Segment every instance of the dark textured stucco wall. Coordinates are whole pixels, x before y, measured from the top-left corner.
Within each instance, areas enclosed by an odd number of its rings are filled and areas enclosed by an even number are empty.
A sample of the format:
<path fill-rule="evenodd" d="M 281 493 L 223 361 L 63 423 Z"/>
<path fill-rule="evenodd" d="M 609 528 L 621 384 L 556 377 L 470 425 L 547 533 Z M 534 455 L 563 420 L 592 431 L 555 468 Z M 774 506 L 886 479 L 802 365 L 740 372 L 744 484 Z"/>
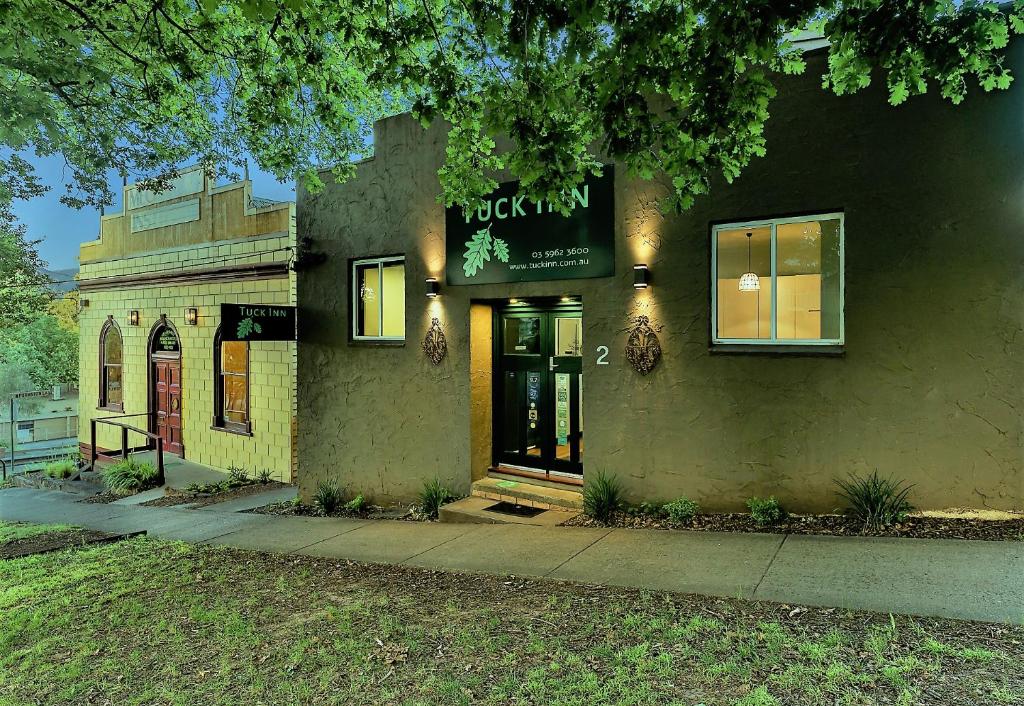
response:
<path fill-rule="evenodd" d="M 444 275 L 444 213 L 436 198 L 446 136 L 439 126 L 426 131 L 406 115 L 378 123 L 375 158 L 359 164 L 357 179 L 298 197 L 298 228 L 328 260 L 299 275 L 299 475 L 304 497 L 326 475 L 379 500 L 411 499 L 427 477 L 438 476 L 462 492 L 468 490 L 473 456 L 480 451 L 470 440 L 470 302 L 489 298 L 573 294 L 584 299 L 586 474 L 600 469 L 619 475 L 634 499 L 664 500 L 686 494 L 709 508 L 739 508 L 748 496 L 774 494 L 793 509 L 835 508 L 833 477 L 875 469 L 916 483 L 913 500 L 920 507 L 1020 508 L 1024 502 L 1021 414 L 1024 233 L 1024 86 L 988 95 L 974 87 L 964 105 L 955 107 L 930 94 L 893 109 L 878 85 L 852 97 L 834 97 L 820 89 L 821 56 L 812 57 L 806 76 L 783 81 L 767 132 L 769 157 L 755 161 L 733 185 L 719 183 L 684 216 L 663 217 L 656 206 L 665 184 L 630 181 L 622 168 L 616 171 L 616 277 L 602 279 L 443 288 L 433 303 L 423 295 L 423 278 Z M 725 355 L 709 353 L 709 223 L 834 209 L 845 211 L 846 345 L 843 357 Z M 407 255 L 406 345 L 368 348 L 348 343 L 348 258 L 398 253 Z M 629 317 L 645 312 L 661 327 L 662 362 L 652 374 L 641 378 L 625 363 L 624 348 Z M 442 319 L 450 355 L 435 369 L 419 348 L 432 316 Z M 650 263 L 654 286 L 638 295 L 630 286 L 634 262 Z M 611 366 L 595 366 L 594 348 L 609 345 Z M 1015 44 L 1010 64 L 1023 76 L 1022 43 Z"/>

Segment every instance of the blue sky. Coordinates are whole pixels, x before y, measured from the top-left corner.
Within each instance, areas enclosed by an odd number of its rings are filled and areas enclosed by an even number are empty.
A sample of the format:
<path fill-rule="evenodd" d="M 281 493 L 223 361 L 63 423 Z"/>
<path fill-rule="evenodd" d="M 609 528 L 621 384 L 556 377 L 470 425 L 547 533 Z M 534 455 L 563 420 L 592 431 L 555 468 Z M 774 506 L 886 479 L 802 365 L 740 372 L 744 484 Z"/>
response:
<path fill-rule="evenodd" d="M 61 204 L 59 198 L 66 190 L 70 175 L 65 169 L 62 158 L 58 156 L 49 158 L 33 158 L 28 160 L 33 164 L 41 181 L 51 188 L 44 196 L 28 201 L 14 202 L 14 211 L 19 220 L 27 226 L 29 239 L 40 240 L 39 253 L 52 269 L 77 268 L 78 245 L 82 242 L 95 239 L 99 231 L 99 212 L 93 209 L 74 210 Z M 284 184 L 277 182 L 273 176 L 251 166 L 250 171 L 254 195 L 280 200 L 294 200 L 294 181 Z M 107 213 L 121 212 L 121 179 L 112 173 L 110 183 L 115 195 L 116 202 L 107 208 Z"/>

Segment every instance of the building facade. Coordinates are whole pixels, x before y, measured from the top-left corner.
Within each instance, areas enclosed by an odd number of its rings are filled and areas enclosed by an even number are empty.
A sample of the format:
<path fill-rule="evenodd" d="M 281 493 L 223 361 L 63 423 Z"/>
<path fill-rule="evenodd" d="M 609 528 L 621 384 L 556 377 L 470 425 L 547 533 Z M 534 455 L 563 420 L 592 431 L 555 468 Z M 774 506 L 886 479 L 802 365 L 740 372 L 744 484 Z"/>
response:
<path fill-rule="evenodd" d="M 437 202 L 447 134 L 441 125 L 425 130 L 407 114 L 377 123 L 374 158 L 358 164 L 356 178 L 298 198 L 298 227 L 325 262 L 299 275 L 299 483 L 304 498 L 324 476 L 379 500 L 410 500 L 432 476 L 465 493 L 474 481 L 498 472 L 575 484 L 600 471 L 618 476 L 632 500 L 664 501 L 686 495 L 712 510 L 741 510 L 747 497 L 774 495 L 793 510 L 826 511 L 839 506 L 834 479 L 874 471 L 915 484 L 911 500 L 920 508 L 1024 507 L 1024 448 L 1020 410 L 1024 408 L 1024 132 L 1024 88 L 973 94 L 959 107 L 930 94 L 890 108 L 883 85 L 841 98 L 821 90 L 825 56 L 811 53 L 805 76 L 782 79 L 767 131 L 768 152 L 731 185 L 720 181 L 685 214 L 664 215 L 658 205 L 671 189 L 666 179 L 638 181 L 613 164 L 579 191 L 570 219 L 516 198 L 516 184 L 503 184 L 476 213 L 449 212 Z M 1007 62 L 1020 73 L 1024 66 L 1021 43 L 1013 45 Z"/>
<path fill-rule="evenodd" d="M 242 467 L 251 475 L 267 469 L 277 480 L 290 481 L 295 473 L 295 340 L 261 340 L 250 324 L 243 330 L 236 319 L 239 311 L 285 310 L 295 304 L 295 276 L 291 268 L 296 244 L 294 203 L 254 198 L 249 180 L 217 187 L 202 168 L 183 171 L 167 188 L 158 192 L 127 185 L 124 190 L 124 213 L 102 216 L 100 237 L 80 248 L 80 444 L 85 452 L 91 445 L 91 419 L 114 419 L 161 436 L 165 451 L 214 468 Z M 101 423 L 97 425 L 97 446 L 102 452 L 121 449 L 120 429 Z M 153 442 L 133 433 L 129 445 L 135 447 Z"/>

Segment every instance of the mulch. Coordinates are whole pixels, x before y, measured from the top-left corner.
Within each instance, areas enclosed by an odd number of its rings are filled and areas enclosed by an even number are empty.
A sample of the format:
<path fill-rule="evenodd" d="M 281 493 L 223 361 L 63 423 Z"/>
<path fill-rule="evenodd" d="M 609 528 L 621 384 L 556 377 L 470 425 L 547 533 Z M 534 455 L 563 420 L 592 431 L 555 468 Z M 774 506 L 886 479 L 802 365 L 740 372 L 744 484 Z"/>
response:
<path fill-rule="evenodd" d="M 995 520 L 955 517 L 933 517 L 911 516 L 901 523 L 878 531 L 867 530 L 855 519 L 839 515 L 791 515 L 777 525 L 758 525 L 749 515 L 740 513 L 700 514 L 690 522 L 678 523 L 656 516 L 621 513 L 610 524 L 604 524 L 582 514 L 565 522 L 564 526 L 589 527 L 615 527 L 639 529 L 683 530 L 717 532 L 750 532 L 812 535 L 984 540 L 1003 541 L 1024 541 L 1024 517 L 1017 519 Z"/>
<path fill-rule="evenodd" d="M 104 491 L 88 497 L 78 502 L 90 504 L 108 504 L 120 499 L 130 496 L 126 495 L 120 495 L 108 492 L 109 491 Z"/>
<path fill-rule="evenodd" d="M 49 532 L 16 540 L 0 545 L 0 559 L 11 559 L 76 547 L 113 541 L 123 538 L 127 535 L 91 530 L 74 529 Z"/>
<path fill-rule="evenodd" d="M 215 493 L 198 493 L 185 490 L 173 490 L 162 497 L 140 504 L 146 507 L 167 507 L 188 504 L 193 508 L 203 507 L 220 503 L 230 500 L 282 488 L 285 484 L 275 481 L 264 483 L 254 483 Z"/>

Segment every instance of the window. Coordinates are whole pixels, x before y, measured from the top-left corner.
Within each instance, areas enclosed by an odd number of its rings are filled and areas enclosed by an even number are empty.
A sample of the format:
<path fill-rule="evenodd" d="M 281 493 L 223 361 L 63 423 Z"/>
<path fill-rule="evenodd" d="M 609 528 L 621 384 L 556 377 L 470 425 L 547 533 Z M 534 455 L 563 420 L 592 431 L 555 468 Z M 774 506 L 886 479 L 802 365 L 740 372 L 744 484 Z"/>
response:
<path fill-rule="evenodd" d="M 251 433 L 251 426 L 249 418 L 249 343 L 241 341 L 222 341 L 222 331 L 218 329 L 214 341 L 215 400 L 214 427 L 245 433 Z"/>
<path fill-rule="evenodd" d="M 123 375 L 122 371 L 123 353 L 123 346 L 121 333 L 112 317 L 108 317 L 101 331 L 99 344 L 100 350 L 100 374 L 98 407 L 116 411 L 123 411 Z"/>
<path fill-rule="evenodd" d="M 405 341 L 405 277 L 404 256 L 355 260 L 352 265 L 353 301 L 353 339 L 376 341 Z"/>
<path fill-rule="evenodd" d="M 844 340 L 843 297 L 843 213 L 714 226 L 712 233 L 712 344 L 765 345 L 842 345 Z"/>

